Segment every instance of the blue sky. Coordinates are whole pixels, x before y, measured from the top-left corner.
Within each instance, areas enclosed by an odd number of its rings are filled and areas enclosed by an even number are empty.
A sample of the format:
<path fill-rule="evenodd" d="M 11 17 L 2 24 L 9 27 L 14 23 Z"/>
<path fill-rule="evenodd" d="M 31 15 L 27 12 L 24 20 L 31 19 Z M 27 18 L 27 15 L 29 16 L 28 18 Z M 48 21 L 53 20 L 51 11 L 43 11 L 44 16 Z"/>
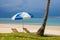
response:
<path fill-rule="evenodd" d="M 33 16 L 34 14 L 34 18 L 39 18 L 44 16 L 45 9 L 46 5 L 46 1 L 48 0 L 0 0 L 0 18 L 10 18 L 15 14 L 22 11 L 25 11 L 32 14 Z M 59 17 L 60 15 L 60 0 L 51 0 L 49 11 L 49 17 Z"/>

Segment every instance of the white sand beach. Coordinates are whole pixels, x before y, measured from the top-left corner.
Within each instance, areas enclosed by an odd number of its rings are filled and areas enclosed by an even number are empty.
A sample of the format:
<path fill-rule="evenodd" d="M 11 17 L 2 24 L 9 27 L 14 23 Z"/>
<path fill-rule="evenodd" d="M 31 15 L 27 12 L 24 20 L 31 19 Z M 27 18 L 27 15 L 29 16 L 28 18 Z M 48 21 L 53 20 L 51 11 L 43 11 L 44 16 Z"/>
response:
<path fill-rule="evenodd" d="M 0 24 L 0 33 L 10 33 L 14 32 L 10 29 L 14 28 L 18 30 L 18 32 L 23 32 L 23 28 L 22 30 L 23 27 L 22 26 L 24 25 L 20 24 Z M 60 37 L 60 26 L 46 26 L 44 34 L 53 35 L 59 35 Z M 24 28 L 26 28 L 32 33 L 36 33 L 41 26 L 42 25 L 33 25 L 29 24 L 31 25 L 26 24 L 25 23 Z"/>

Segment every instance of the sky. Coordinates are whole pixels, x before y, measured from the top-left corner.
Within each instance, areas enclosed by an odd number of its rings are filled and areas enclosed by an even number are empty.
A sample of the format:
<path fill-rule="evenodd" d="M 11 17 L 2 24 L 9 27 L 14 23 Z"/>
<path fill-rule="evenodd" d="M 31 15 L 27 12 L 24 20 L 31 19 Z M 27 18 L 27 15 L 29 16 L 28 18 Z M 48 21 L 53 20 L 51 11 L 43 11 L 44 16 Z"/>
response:
<path fill-rule="evenodd" d="M 0 0 L 0 18 L 10 18 L 15 14 L 20 12 L 24 12 L 22 11 L 27 12 L 33 15 L 35 19 L 36 18 L 40 18 L 44 16 L 44 13 L 46 8 L 46 4 L 47 0 Z M 49 13 L 48 16 L 51 17 L 60 17 L 60 0 L 51 0 L 49 9 Z"/>

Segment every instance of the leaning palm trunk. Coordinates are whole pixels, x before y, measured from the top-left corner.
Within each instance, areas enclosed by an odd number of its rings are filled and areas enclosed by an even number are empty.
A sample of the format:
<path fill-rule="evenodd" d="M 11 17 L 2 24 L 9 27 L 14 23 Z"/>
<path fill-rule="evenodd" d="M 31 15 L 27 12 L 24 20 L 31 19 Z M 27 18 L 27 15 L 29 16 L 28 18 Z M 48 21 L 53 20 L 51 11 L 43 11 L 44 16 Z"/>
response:
<path fill-rule="evenodd" d="M 39 28 L 38 32 L 37 30 L 37 35 L 43 36 L 44 35 L 44 31 L 45 29 L 46 23 L 48 16 L 49 7 L 50 3 L 50 0 L 47 0 L 47 4 L 44 17 L 43 23 L 41 27 L 42 28 Z"/>

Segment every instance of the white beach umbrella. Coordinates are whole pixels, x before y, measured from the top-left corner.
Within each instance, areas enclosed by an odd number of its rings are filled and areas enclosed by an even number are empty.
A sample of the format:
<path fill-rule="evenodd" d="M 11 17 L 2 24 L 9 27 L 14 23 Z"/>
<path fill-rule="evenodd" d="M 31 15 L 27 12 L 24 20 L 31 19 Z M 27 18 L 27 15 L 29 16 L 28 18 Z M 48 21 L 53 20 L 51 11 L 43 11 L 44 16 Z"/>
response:
<path fill-rule="evenodd" d="M 22 20 L 22 23 L 23 21 L 23 19 L 28 19 L 34 17 L 32 15 L 26 12 L 20 12 L 16 14 L 12 17 L 12 20 Z M 23 27 L 24 27 L 24 23 L 23 22 Z"/>

